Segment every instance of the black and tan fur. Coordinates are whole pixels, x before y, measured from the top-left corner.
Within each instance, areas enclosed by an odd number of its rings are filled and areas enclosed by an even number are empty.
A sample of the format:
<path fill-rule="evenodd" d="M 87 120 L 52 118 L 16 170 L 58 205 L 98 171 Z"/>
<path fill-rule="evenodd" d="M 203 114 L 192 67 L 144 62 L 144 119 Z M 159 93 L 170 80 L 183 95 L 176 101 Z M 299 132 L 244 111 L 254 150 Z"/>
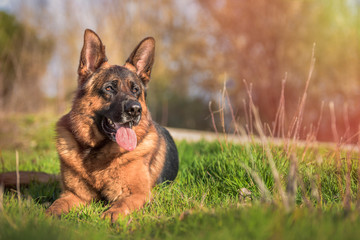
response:
<path fill-rule="evenodd" d="M 147 38 L 140 42 L 123 66 L 110 65 L 105 54 L 105 48 L 100 39 L 92 30 L 86 30 L 84 36 L 84 44 L 82 49 L 78 71 L 78 88 L 73 103 L 72 109 L 58 121 L 56 128 L 57 136 L 57 148 L 61 165 L 62 195 L 47 209 L 47 214 L 60 215 L 81 204 L 85 205 L 94 200 L 104 199 L 111 202 L 111 207 L 102 215 L 114 221 L 121 215 L 126 215 L 139 208 L 151 199 L 151 190 L 157 183 L 174 180 L 178 170 L 178 154 L 174 142 L 166 129 L 153 122 L 145 101 L 146 95 L 146 88 L 149 81 L 154 58 L 155 42 L 153 38 Z M 131 125 L 136 134 L 138 143 L 136 149 L 129 152 L 119 146 L 103 127 L 107 118 L 113 121 Z M 132 104 L 138 104 L 140 109 L 136 114 L 136 119 L 125 113 L 127 109 L 125 105 L 130 102 Z"/>

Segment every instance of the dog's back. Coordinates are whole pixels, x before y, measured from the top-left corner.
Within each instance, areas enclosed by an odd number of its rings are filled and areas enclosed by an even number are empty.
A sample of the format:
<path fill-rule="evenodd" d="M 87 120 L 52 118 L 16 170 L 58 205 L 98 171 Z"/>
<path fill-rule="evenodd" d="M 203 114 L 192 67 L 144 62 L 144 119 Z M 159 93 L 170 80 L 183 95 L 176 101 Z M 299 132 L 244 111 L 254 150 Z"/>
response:
<path fill-rule="evenodd" d="M 169 132 L 163 127 L 155 123 L 155 127 L 159 134 L 163 136 L 165 140 L 166 144 L 166 155 L 164 164 L 163 169 L 157 181 L 157 184 L 167 181 L 173 181 L 176 177 L 177 175 L 179 162 L 178 157 L 178 152 L 175 144 Z"/>

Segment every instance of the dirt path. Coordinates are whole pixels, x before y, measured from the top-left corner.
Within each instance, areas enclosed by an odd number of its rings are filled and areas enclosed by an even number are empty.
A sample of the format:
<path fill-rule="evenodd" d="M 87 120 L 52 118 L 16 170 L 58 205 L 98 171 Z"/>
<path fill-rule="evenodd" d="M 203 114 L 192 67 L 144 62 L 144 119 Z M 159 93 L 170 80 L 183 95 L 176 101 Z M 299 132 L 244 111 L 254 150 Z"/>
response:
<path fill-rule="evenodd" d="M 221 141 L 226 140 L 236 143 L 244 143 L 248 141 L 248 138 L 237 136 L 233 134 L 228 134 L 226 135 L 222 133 L 217 134 L 213 132 L 202 131 L 196 130 L 187 129 L 173 128 L 167 128 L 175 140 L 185 140 L 189 142 L 196 142 L 201 140 L 212 141 L 217 141 L 219 138 Z"/>
<path fill-rule="evenodd" d="M 257 137 L 253 137 L 251 140 L 249 137 L 240 136 L 232 134 L 225 134 L 221 133 L 217 134 L 213 132 L 202 131 L 187 129 L 171 128 L 167 128 L 175 140 L 185 140 L 189 142 L 196 142 L 201 140 L 212 141 L 218 141 L 218 140 L 222 141 L 226 140 L 230 142 L 241 144 L 247 143 L 250 141 L 254 143 L 262 143 L 261 139 Z M 304 147 L 308 146 L 315 147 L 320 147 L 336 149 L 339 148 L 343 150 L 352 151 L 359 151 L 359 146 L 352 144 L 337 144 L 330 142 L 317 142 L 319 141 L 312 142 L 300 141 L 296 141 L 296 145 L 299 147 Z M 289 144 L 289 140 L 277 138 L 268 138 L 270 145 L 284 145 L 285 143 Z"/>

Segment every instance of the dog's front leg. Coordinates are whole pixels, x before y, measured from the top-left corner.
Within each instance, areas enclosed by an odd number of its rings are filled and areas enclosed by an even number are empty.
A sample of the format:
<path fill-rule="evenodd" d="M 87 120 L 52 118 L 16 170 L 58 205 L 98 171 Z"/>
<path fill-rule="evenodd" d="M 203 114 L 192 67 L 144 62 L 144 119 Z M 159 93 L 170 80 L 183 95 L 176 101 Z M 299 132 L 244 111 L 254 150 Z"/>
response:
<path fill-rule="evenodd" d="M 86 205 L 94 199 L 98 199 L 96 191 L 90 187 L 88 183 L 86 182 L 70 168 L 64 164 L 61 164 L 62 180 L 62 184 L 63 192 L 57 200 L 49 207 L 47 211 L 46 210 L 47 215 L 55 215 L 59 216 L 59 215 L 68 213 L 72 209 L 70 208 L 76 207 L 80 205 Z"/>

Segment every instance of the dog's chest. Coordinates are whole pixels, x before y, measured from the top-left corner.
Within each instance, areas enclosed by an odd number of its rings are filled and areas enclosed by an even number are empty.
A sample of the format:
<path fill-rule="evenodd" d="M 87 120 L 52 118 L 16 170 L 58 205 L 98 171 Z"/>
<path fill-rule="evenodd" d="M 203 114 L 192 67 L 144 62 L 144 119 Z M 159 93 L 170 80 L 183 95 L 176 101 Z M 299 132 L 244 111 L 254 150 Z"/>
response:
<path fill-rule="evenodd" d="M 103 182 L 109 179 L 120 179 L 121 173 L 124 169 L 125 164 L 129 160 L 118 152 L 110 151 L 106 151 L 106 149 L 88 149 L 83 152 L 83 165 L 89 175 L 94 179 L 94 183 Z"/>
<path fill-rule="evenodd" d="M 119 198 L 124 197 L 130 194 L 133 187 L 130 187 L 139 181 L 143 181 L 148 182 L 149 171 L 144 158 L 140 158 L 133 154 L 123 154 L 111 152 L 103 150 L 97 150 L 96 152 L 89 150 L 84 153 L 83 164 L 91 180 L 91 185 L 100 193 L 110 201 L 114 201 Z"/>

